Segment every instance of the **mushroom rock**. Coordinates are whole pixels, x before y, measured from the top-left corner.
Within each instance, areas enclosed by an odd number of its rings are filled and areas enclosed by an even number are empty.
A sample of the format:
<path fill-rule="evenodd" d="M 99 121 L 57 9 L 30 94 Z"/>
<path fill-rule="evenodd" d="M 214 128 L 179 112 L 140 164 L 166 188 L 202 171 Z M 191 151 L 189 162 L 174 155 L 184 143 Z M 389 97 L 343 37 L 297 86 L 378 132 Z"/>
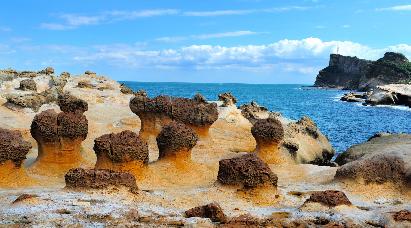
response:
<path fill-rule="evenodd" d="M 346 205 L 350 206 L 351 204 L 350 200 L 347 197 L 344 192 L 339 191 L 335 190 L 328 190 L 324 191 L 314 192 L 310 197 L 310 198 L 305 201 L 305 205 L 307 203 L 319 203 L 325 206 L 332 207 L 338 206 L 341 205 Z"/>
<path fill-rule="evenodd" d="M 14 187 L 27 184 L 29 179 L 25 171 L 22 167 L 22 164 L 32 146 L 29 142 L 23 140 L 21 133 L 18 131 L 9 130 L 0 128 L 0 187 Z"/>
<path fill-rule="evenodd" d="M 227 217 L 218 203 L 211 203 L 209 204 L 192 208 L 186 211 L 185 212 L 186 217 L 190 218 L 191 217 L 195 217 L 208 218 L 213 222 L 225 223 L 227 221 Z"/>
<path fill-rule="evenodd" d="M 289 154 L 281 152 L 279 149 L 279 146 L 282 141 L 284 137 L 284 131 L 282 123 L 278 120 L 273 118 L 268 118 L 266 119 L 261 119 L 256 121 L 251 130 L 252 134 L 257 142 L 256 152 L 261 159 L 265 162 L 271 164 L 276 164 L 283 163 L 286 161 L 291 162 L 292 158 Z"/>
<path fill-rule="evenodd" d="M 178 168 L 184 168 L 186 164 L 191 162 L 191 152 L 192 148 L 197 144 L 198 138 L 197 134 L 190 128 L 184 124 L 175 122 L 172 122 L 164 127 L 156 139 L 159 150 L 159 159 L 171 159 Z"/>
<path fill-rule="evenodd" d="M 21 81 L 20 80 L 20 84 L 19 89 L 25 91 L 37 91 L 37 87 L 36 82 L 32 79 L 25 79 Z"/>
<path fill-rule="evenodd" d="M 217 104 L 211 103 L 199 102 L 193 99 L 181 98 L 174 98 L 172 104 L 172 119 L 183 123 L 194 129 L 201 138 L 206 138 L 208 135 L 209 129 L 214 122 L 218 119 L 218 113 Z"/>
<path fill-rule="evenodd" d="M 217 105 L 214 103 L 207 103 L 200 99 L 177 98 L 161 95 L 152 99 L 148 97 L 145 92 L 136 93 L 135 97 L 130 100 L 130 108 L 132 112 L 138 115 L 141 120 L 141 124 L 140 137 L 147 138 L 150 136 L 157 136 L 161 130 L 162 127 L 174 120 L 185 124 L 192 128 L 201 136 L 207 136 L 209 127 L 218 119 L 218 114 Z"/>
<path fill-rule="evenodd" d="M 40 74 L 44 74 L 49 75 L 54 74 L 55 71 L 54 68 L 50 67 L 48 67 L 38 72 Z"/>
<path fill-rule="evenodd" d="M 219 165 L 218 176 L 217 178 L 219 182 L 225 185 L 241 185 L 245 188 L 255 188 L 260 186 L 269 185 L 276 187 L 278 178 L 271 170 L 268 165 L 261 160 L 255 153 L 250 153 L 235 158 L 227 159 L 220 160 Z"/>
<path fill-rule="evenodd" d="M 129 190 L 136 190 L 137 186 L 135 177 L 131 174 L 126 172 L 119 172 L 110 170 L 102 169 L 93 169 L 73 168 L 68 171 L 65 175 L 65 179 L 66 187 L 72 189 L 104 189 L 110 187 L 126 187 L 131 189 Z"/>
<path fill-rule="evenodd" d="M 59 175 L 62 172 L 66 173 L 68 169 L 78 166 L 83 160 L 81 154 L 81 143 L 86 139 L 88 132 L 88 123 L 87 119 L 83 113 L 87 108 L 87 103 L 75 98 L 67 96 L 64 96 L 59 99 L 60 108 L 65 111 L 57 113 L 53 110 L 46 110 L 35 116 L 32 123 L 30 133 L 37 142 L 38 146 L 38 156 L 34 164 L 34 168 L 39 172 L 45 172 L 46 175 L 51 169 L 53 174 Z"/>
<path fill-rule="evenodd" d="M 116 134 L 114 133 L 102 135 L 94 140 L 94 150 L 97 157 L 97 161 L 95 167 L 97 169 L 107 169 L 119 171 L 127 171 L 133 173 L 136 177 L 141 174 L 143 166 L 147 165 L 149 161 L 149 153 L 147 143 L 140 138 L 137 134 L 128 130 L 126 130 Z"/>
<path fill-rule="evenodd" d="M 61 111 L 68 113 L 75 113 L 82 114 L 86 111 L 88 110 L 88 103 L 83 100 L 77 98 L 71 95 L 66 93 L 61 96 L 59 96 L 58 102 L 59 108 L 60 106 Z"/>
<path fill-rule="evenodd" d="M 223 94 L 219 94 L 218 97 L 219 101 L 222 101 L 223 103 L 223 107 L 232 106 L 230 105 L 235 105 L 237 103 L 237 99 L 230 93 L 221 93 Z"/>
<path fill-rule="evenodd" d="M 200 93 L 196 93 L 194 97 L 193 98 L 194 101 L 202 103 L 207 103 L 207 99 L 201 94 Z"/>

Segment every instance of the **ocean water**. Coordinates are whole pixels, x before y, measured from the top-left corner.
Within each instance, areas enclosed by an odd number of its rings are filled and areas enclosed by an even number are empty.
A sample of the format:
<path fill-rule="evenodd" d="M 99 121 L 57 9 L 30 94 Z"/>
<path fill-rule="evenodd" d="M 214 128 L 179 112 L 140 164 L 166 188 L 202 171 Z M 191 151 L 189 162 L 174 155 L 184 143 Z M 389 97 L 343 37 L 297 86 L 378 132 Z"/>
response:
<path fill-rule="evenodd" d="M 193 97 L 198 91 L 202 94 L 209 100 L 217 100 L 219 93 L 230 92 L 238 99 L 238 105 L 248 103 L 253 100 L 273 111 L 280 112 L 286 117 L 296 120 L 306 115 L 312 118 L 317 124 L 320 129 L 329 139 L 337 152 L 341 152 L 353 145 L 366 141 L 369 137 L 378 132 L 386 131 L 396 133 L 411 133 L 411 109 L 407 107 L 393 107 L 389 106 L 377 107 L 362 106 L 360 103 L 350 103 L 338 101 L 339 99 L 346 91 L 309 88 L 302 85 L 266 85 L 244 84 L 233 84 L 229 83 L 217 84 L 176 83 L 123 82 L 128 86 L 134 90 L 144 89 L 150 97 L 162 94 L 174 96 L 187 97 Z"/>

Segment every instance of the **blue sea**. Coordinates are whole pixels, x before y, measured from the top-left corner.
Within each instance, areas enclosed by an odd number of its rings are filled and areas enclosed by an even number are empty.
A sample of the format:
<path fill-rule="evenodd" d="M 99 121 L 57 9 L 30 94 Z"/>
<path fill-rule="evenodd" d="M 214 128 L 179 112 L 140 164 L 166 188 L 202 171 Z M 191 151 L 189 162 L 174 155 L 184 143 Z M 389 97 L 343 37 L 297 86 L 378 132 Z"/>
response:
<path fill-rule="evenodd" d="M 272 111 L 280 112 L 286 117 L 297 120 L 303 116 L 309 116 L 315 121 L 320 129 L 329 139 L 337 152 L 342 152 L 351 146 L 366 141 L 369 137 L 378 132 L 386 131 L 396 133 L 411 133 L 411 109 L 407 107 L 393 107 L 389 106 L 379 107 L 375 107 L 363 106 L 359 103 L 349 103 L 339 101 L 339 97 L 348 91 L 319 89 L 306 87 L 302 85 L 281 85 L 233 84 L 229 83 L 217 84 L 177 83 L 122 82 L 134 90 L 144 89 L 150 97 L 162 94 L 167 95 L 185 97 L 192 97 L 198 92 L 202 94 L 209 100 L 217 100 L 218 94 L 225 92 L 231 92 L 238 100 L 238 105 L 254 101 Z"/>

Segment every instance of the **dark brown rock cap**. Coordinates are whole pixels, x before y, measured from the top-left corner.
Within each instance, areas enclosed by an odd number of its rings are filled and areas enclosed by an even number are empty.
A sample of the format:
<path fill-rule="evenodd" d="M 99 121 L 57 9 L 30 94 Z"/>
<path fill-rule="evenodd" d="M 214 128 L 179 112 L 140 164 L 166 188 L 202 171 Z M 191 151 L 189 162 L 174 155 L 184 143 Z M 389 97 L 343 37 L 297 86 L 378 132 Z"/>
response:
<path fill-rule="evenodd" d="M 257 141 L 258 142 L 269 142 L 278 143 L 282 141 L 284 137 L 284 130 L 281 122 L 278 120 L 274 118 L 268 118 L 266 119 L 260 119 L 255 122 L 251 130 L 252 134 Z"/>
<path fill-rule="evenodd" d="M 209 204 L 192 208 L 186 211 L 185 212 L 186 217 L 195 217 L 208 218 L 213 222 L 218 222 L 223 223 L 227 221 L 227 217 L 219 204 L 214 202 Z"/>
<path fill-rule="evenodd" d="M 266 184 L 270 184 L 277 187 L 277 183 L 278 177 L 271 170 L 268 165 L 261 160 L 255 153 L 250 153 L 248 154 L 233 158 L 220 160 L 219 165 L 218 178 L 217 176 L 218 181 L 223 184 L 232 185 L 242 184 L 246 188 L 251 188 L 260 186 Z"/>
<path fill-rule="evenodd" d="M 66 93 L 58 97 L 58 104 L 60 107 L 61 111 L 69 113 L 77 113 L 81 114 L 88 110 L 88 103 L 85 101 L 81 99 L 76 98 L 76 97 L 71 95 L 67 93 Z"/>
<path fill-rule="evenodd" d="M 97 156 L 104 154 L 106 154 L 110 160 L 116 163 L 135 161 L 135 160 L 140 161 L 146 164 L 149 162 L 149 152 L 148 148 L 147 143 L 140 138 L 137 134 L 128 130 L 126 130 L 116 134 L 114 133 L 102 135 L 94 140 L 94 150 Z"/>
<path fill-rule="evenodd" d="M 16 167 L 20 167 L 22 163 L 26 158 L 26 156 L 31 148 L 32 147 L 30 143 L 24 140 L 20 132 L 18 131 L 11 130 L 0 128 L 0 164 L 10 159 L 16 166 Z"/>
<path fill-rule="evenodd" d="M 223 107 L 226 107 L 231 105 L 235 105 L 237 103 L 237 99 L 230 93 L 232 92 L 227 92 L 225 93 L 219 94 L 218 96 L 218 100 L 223 102 Z"/>
<path fill-rule="evenodd" d="M 215 122 L 218 118 L 217 104 L 213 103 L 208 103 L 204 102 L 203 98 L 197 97 L 193 99 L 183 98 L 178 98 L 161 95 L 154 98 L 149 98 L 145 93 L 135 94 L 135 95 L 130 101 L 129 105 L 132 112 L 138 115 L 147 114 L 161 114 L 167 116 L 173 120 L 181 122 L 195 126 L 209 126 Z"/>
<path fill-rule="evenodd" d="M 115 186 L 117 187 L 122 186 L 132 188 L 137 188 L 136 179 L 132 174 L 125 172 L 118 172 L 110 170 L 102 169 L 91 169 L 75 168 L 71 169 L 66 173 L 65 178 L 66 187 L 71 188 L 82 188 L 101 189 L 106 188 L 110 186 Z"/>
<path fill-rule="evenodd" d="M 198 137 L 194 130 L 193 130 L 184 124 L 173 121 L 169 124 L 163 127 L 160 133 L 156 139 L 159 150 L 159 157 L 161 158 L 167 156 L 168 154 L 172 154 L 178 152 L 182 150 L 191 150 L 196 144 L 198 140 Z"/>
<path fill-rule="evenodd" d="M 37 86 L 36 82 L 32 79 L 23 79 L 20 83 L 19 89 L 25 91 L 37 91 Z"/>
<path fill-rule="evenodd" d="M 33 120 L 31 126 L 30 132 L 34 139 L 38 141 L 47 142 L 55 142 L 59 141 L 60 137 L 64 137 L 73 139 L 77 138 L 81 138 L 83 140 L 87 137 L 88 131 L 88 122 L 85 116 L 73 113 L 68 113 L 62 112 L 58 114 L 53 110 L 51 109 L 42 112 L 36 115 Z"/>
<path fill-rule="evenodd" d="M 398 221 L 402 222 L 400 221 L 410 221 L 411 223 L 411 211 L 407 210 L 403 210 L 393 213 L 392 218 L 393 216 L 394 220 L 398 222 Z"/>
<path fill-rule="evenodd" d="M 326 206 L 333 207 L 341 205 L 351 205 L 350 201 L 347 197 L 344 192 L 339 191 L 335 190 L 328 190 L 324 191 L 314 192 L 310 197 L 310 198 L 306 200 L 306 204 L 308 202 L 312 202 L 319 203 Z"/>

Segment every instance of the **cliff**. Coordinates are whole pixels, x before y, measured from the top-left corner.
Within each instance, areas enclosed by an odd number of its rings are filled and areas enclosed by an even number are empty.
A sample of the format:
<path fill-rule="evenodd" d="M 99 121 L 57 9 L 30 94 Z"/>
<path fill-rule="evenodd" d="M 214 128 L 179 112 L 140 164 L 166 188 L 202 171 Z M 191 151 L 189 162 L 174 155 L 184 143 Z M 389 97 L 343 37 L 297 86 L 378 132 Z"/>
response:
<path fill-rule="evenodd" d="M 385 56 L 375 61 L 364 60 L 356 57 L 344 56 L 336 54 L 331 54 L 330 57 L 329 66 L 321 70 L 317 76 L 314 86 L 319 87 L 323 87 L 349 89 L 354 90 L 367 91 L 381 85 L 392 84 L 405 84 L 411 82 L 411 64 L 405 56 L 399 53 L 388 52 L 383 55 Z"/>

